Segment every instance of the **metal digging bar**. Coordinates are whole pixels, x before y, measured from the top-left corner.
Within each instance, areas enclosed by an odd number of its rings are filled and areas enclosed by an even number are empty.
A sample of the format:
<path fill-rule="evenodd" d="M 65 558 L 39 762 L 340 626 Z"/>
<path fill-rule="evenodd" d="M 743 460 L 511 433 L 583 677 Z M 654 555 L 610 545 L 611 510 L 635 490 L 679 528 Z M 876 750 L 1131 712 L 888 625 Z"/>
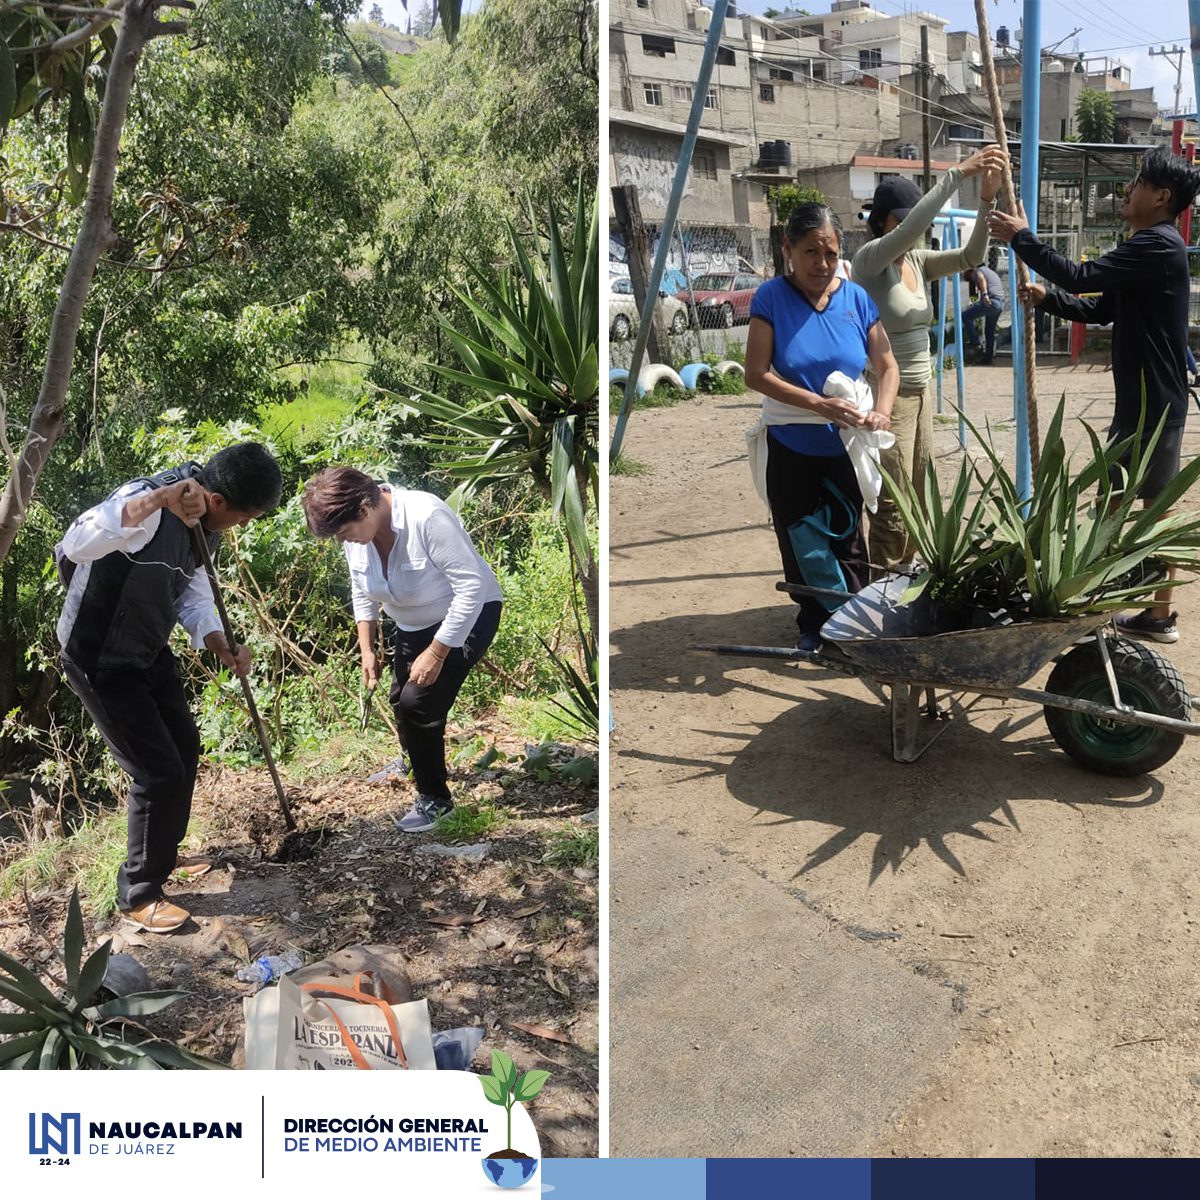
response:
<path fill-rule="evenodd" d="M 297 826 L 286 797 L 251 689 L 247 675 L 239 675 L 248 709 L 275 788 L 288 832 L 296 830 Z M 198 523 L 191 531 L 194 543 L 208 577 L 226 640 L 232 654 L 236 654 L 237 646 L 222 595 L 212 559 L 205 539 Z"/>

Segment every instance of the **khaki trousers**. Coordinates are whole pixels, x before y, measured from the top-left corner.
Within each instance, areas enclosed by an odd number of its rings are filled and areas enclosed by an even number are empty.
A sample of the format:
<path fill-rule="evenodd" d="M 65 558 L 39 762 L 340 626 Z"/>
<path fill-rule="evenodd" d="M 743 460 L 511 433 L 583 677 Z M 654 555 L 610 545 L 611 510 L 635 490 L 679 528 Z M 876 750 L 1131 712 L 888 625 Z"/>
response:
<path fill-rule="evenodd" d="M 922 489 L 926 468 L 933 458 L 933 398 L 931 381 L 924 389 L 899 391 L 892 411 L 891 430 L 896 439 L 894 447 L 881 452 L 881 467 L 894 479 L 906 478 L 915 482 L 919 493 Z M 869 540 L 869 556 L 873 571 L 877 575 L 911 561 L 916 549 L 886 488 L 879 498 L 877 512 L 870 517 Z"/>

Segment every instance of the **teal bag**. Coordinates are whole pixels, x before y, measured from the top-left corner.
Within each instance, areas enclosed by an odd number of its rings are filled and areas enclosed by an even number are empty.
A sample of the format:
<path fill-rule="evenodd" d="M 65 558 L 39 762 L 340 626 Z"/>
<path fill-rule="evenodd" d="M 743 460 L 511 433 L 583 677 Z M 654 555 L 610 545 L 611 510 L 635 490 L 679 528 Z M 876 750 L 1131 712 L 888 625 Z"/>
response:
<path fill-rule="evenodd" d="M 831 497 L 814 512 L 788 527 L 789 539 L 803 580 L 807 586 L 845 592 L 849 590 L 841 564 L 834 554 L 832 543 L 849 537 L 859 525 L 859 512 L 832 482 L 824 481 L 822 485 Z M 844 600 L 829 596 L 814 596 L 830 613 L 840 607 Z M 840 532 L 834 528 L 835 521 L 844 526 Z"/>

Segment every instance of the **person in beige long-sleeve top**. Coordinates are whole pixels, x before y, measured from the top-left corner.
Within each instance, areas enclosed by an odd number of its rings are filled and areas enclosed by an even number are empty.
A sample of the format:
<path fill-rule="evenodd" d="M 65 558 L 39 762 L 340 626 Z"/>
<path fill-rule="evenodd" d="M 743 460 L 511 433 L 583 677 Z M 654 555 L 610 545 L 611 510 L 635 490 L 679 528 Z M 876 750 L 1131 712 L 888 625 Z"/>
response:
<path fill-rule="evenodd" d="M 884 180 L 876 189 L 867 221 L 874 237 L 855 253 L 851 277 L 874 298 L 900 370 L 900 389 L 891 415 L 895 446 L 881 455 L 881 465 L 893 478 L 902 475 L 920 482 L 932 457 L 933 432 L 929 330 L 933 315 L 927 284 L 984 262 L 988 238 L 986 217 L 993 208 L 1007 157 L 998 146 L 987 146 L 948 171 L 924 197 L 914 183 L 899 176 Z M 970 238 L 963 248 L 934 251 L 925 248 L 924 240 L 931 223 L 964 179 L 982 174 L 980 209 Z M 887 492 L 880 496 L 878 511 L 870 521 L 869 556 L 874 569 L 890 570 L 912 560 L 916 550 Z"/>

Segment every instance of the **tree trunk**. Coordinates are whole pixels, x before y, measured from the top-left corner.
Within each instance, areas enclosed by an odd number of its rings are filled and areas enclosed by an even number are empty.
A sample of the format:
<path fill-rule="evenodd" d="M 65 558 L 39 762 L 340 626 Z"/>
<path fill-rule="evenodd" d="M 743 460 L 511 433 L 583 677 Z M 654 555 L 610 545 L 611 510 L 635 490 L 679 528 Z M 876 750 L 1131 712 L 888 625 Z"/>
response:
<path fill-rule="evenodd" d="M 66 399 L 83 311 L 98 262 L 113 240 L 111 207 L 120 141 L 138 61 L 147 42 L 154 36 L 156 0 L 129 0 L 121 17 L 116 48 L 105 88 L 81 225 L 68 262 L 51 328 L 43 379 L 20 455 L 0 498 L 0 562 L 7 556 L 26 516 L 39 476 L 64 428 Z"/>
<path fill-rule="evenodd" d="M 18 605 L 18 573 L 16 560 L 9 560 L 0 566 L 0 717 L 14 709 L 18 702 L 17 682 L 18 652 L 16 621 Z M 6 765 L 9 747 L 7 738 L 0 738 L 0 766 Z"/>

